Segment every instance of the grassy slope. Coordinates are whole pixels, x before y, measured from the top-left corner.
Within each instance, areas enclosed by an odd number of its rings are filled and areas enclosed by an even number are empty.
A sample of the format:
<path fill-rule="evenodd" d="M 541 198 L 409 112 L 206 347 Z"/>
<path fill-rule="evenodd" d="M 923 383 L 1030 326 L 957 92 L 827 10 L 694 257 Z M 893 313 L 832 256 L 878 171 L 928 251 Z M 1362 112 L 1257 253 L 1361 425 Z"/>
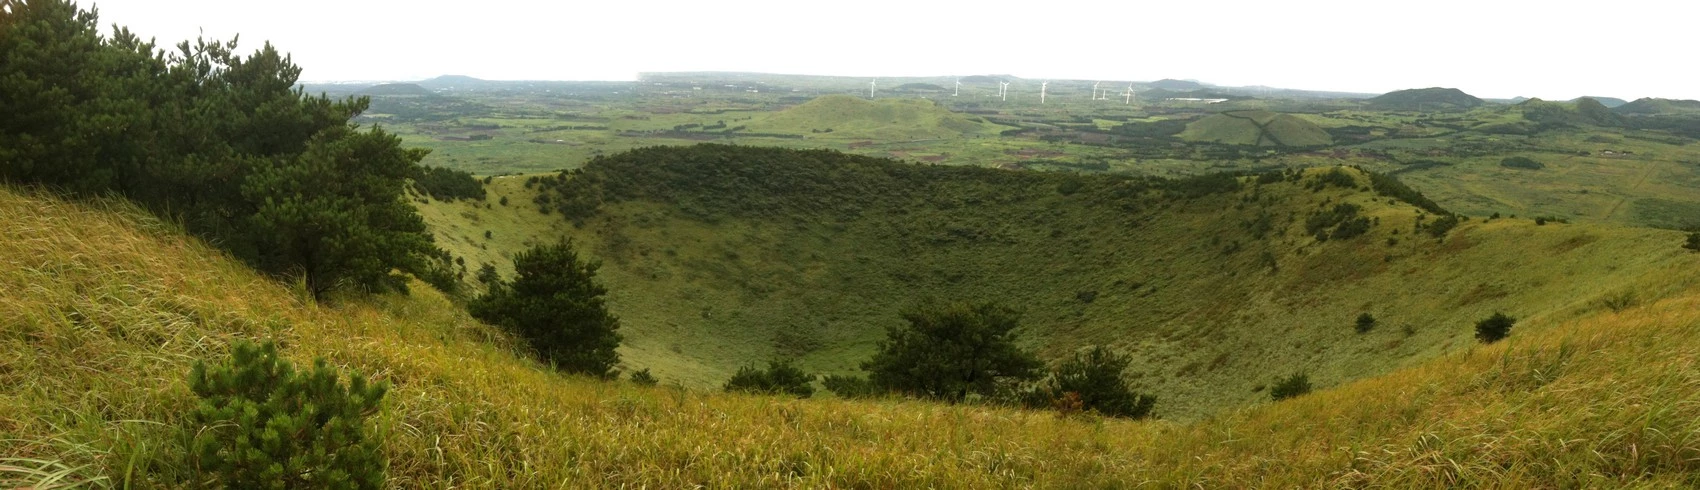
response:
<path fill-rule="evenodd" d="M 1151 485 L 1170 487 L 1664 487 L 1696 484 L 1700 448 L 1700 303 L 1691 274 L 1700 264 L 1691 254 L 1673 258 L 1665 273 L 1644 283 L 1643 305 L 1618 313 L 1595 311 L 1573 318 L 1536 315 L 1518 326 L 1510 341 L 1487 347 L 1470 346 L 1408 369 L 1282 403 L 1236 411 L 1196 423 L 1100 421 L 968 406 L 953 407 L 896 401 L 862 403 L 699 394 L 675 389 L 647 389 L 555 376 L 514 358 L 499 336 L 479 326 L 427 291 L 336 307 L 304 305 L 289 288 L 261 279 L 219 253 L 123 206 L 92 207 L 0 190 L 0 310 L 0 486 L 27 485 L 41 478 L 25 467 L 69 468 L 64 480 L 139 487 L 182 485 L 188 471 L 180 466 L 183 410 L 192 402 L 183 378 L 193 358 L 218 358 L 236 338 L 278 338 L 298 362 L 316 356 L 396 384 L 380 416 L 394 487 L 794 486 L 984 488 L 997 486 L 1096 487 Z M 1480 229 L 1477 234 L 1520 231 Z"/>
<path fill-rule="evenodd" d="M 1311 121 L 1291 115 L 1265 111 L 1233 111 L 1204 117 L 1187 125 L 1187 129 L 1178 136 L 1186 141 L 1269 146 L 1306 146 L 1327 145 L 1332 143 L 1331 136 Z"/>
<path fill-rule="evenodd" d="M 993 136 L 1005 128 L 985 121 L 977 117 L 955 113 L 931 101 L 914 99 L 884 99 L 872 101 L 846 95 L 829 95 L 753 120 L 748 124 L 752 132 L 796 133 L 812 130 L 832 129 L 832 133 L 808 134 L 833 139 L 864 139 L 882 141 L 949 139 L 979 136 Z"/>
<path fill-rule="evenodd" d="M 997 301 L 1026 309 L 1024 342 L 1052 360 L 1086 344 L 1110 344 L 1136 355 L 1131 373 L 1142 386 L 1162 395 L 1157 409 L 1166 417 L 1188 419 L 1267 398 L 1259 389 L 1281 375 L 1304 370 L 1324 386 L 1385 372 L 1470 346 L 1473 322 L 1498 310 L 1520 317 L 1556 321 L 1597 310 L 1602 299 L 1626 292 L 1680 258 L 1676 233 L 1605 226 L 1535 225 L 1528 219 L 1465 223 L 1444 242 L 1410 236 L 1417 209 L 1363 193 L 1332 188 L 1316 194 L 1295 183 L 1280 183 L 1129 212 L 1084 193 L 1065 197 L 1054 190 L 1062 175 L 992 174 L 1027 182 L 943 184 L 926 192 L 974 203 L 942 209 L 919 205 L 893 206 L 850 221 L 806 219 L 694 219 L 668 204 L 637 200 L 611 205 L 580 229 L 553 215 L 538 215 L 518 177 L 496 180 L 491 197 L 511 195 L 511 206 L 480 210 L 467 203 L 434 203 L 422 209 L 448 248 L 475 268 L 483 261 L 506 267 L 506 257 L 536 241 L 569 235 L 602 260 L 614 310 L 625 320 L 627 367 L 653 369 L 661 378 L 704 389 L 718 386 L 740 365 L 793 356 L 818 373 L 850 373 L 871 353 L 884 328 L 900 324 L 897 311 L 925 297 Z M 1358 202 L 1381 222 L 1369 235 L 1346 242 L 1318 243 L 1303 232 L 1303 219 L 1326 202 Z M 1275 237 L 1262 243 L 1251 238 L 1243 225 L 1264 213 L 1274 216 Z M 1382 325 L 1370 334 L 1353 334 L 1352 321 L 1361 312 L 1374 313 Z M 1261 264 L 1264 250 L 1277 259 L 1276 273 Z"/>

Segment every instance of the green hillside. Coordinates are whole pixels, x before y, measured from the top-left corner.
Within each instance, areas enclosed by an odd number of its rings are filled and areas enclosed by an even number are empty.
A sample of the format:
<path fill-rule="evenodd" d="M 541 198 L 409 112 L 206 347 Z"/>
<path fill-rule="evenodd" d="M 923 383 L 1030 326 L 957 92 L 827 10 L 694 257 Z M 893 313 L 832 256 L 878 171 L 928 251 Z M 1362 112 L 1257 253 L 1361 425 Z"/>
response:
<path fill-rule="evenodd" d="M 1657 115 L 1680 114 L 1700 114 L 1700 101 L 1673 99 L 1649 98 L 1642 98 L 1614 108 L 1614 112 L 1627 115 Z"/>
<path fill-rule="evenodd" d="M 51 482 L 73 487 L 190 488 L 203 477 L 183 463 L 195 429 L 183 415 L 195 402 L 185 383 L 192 360 L 221 358 L 237 340 L 275 338 L 298 364 L 321 356 L 337 369 L 364 374 L 394 386 L 377 416 L 390 486 L 405 488 L 788 487 L 950 488 L 1159 486 L 1164 487 L 1685 487 L 1700 483 L 1690 455 L 1700 452 L 1700 390 L 1695 390 L 1692 360 L 1700 356 L 1700 293 L 1690 272 L 1700 267 L 1700 255 L 1677 252 L 1671 235 L 1591 226 L 1535 226 L 1511 221 L 1467 225 L 1431 252 L 1436 264 L 1469 278 L 1428 284 L 1429 262 L 1397 258 L 1368 282 L 1348 282 L 1355 298 L 1339 308 L 1301 287 L 1288 309 L 1307 311 L 1308 325 L 1343 331 L 1331 312 L 1356 309 L 1353 300 L 1402 303 L 1407 292 L 1433 299 L 1445 290 L 1480 298 L 1500 293 L 1465 286 L 1499 273 L 1511 294 L 1497 299 L 1524 317 L 1508 341 L 1479 348 L 1466 338 L 1446 354 L 1372 379 L 1337 385 L 1283 403 L 1263 403 L 1195 422 L 1132 422 L 972 405 L 951 406 L 896 400 L 861 402 L 715 394 L 560 376 L 524 358 L 504 335 L 468 319 L 457 307 L 416 282 L 413 296 L 387 295 L 340 305 L 314 305 L 299 291 L 273 281 L 124 203 L 86 205 L 0 188 L 0 309 L 0 486 L 28 488 Z M 1439 322 L 1451 309 L 1479 307 L 1444 300 L 1407 315 L 1428 320 L 1407 345 L 1469 326 Z M 1589 262 L 1639 278 L 1612 287 L 1612 279 L 1588 290 L 1620 293 L 1600 302 L 1567 290 L 1601 277 Z M 1401 313 L 1385 314 L 1362 350 L 1393 342 Z M 1343 266 L 1287 276 L 1361 270 Z M 1271 322 L 1270 333 L 1286 338 L 1291 330 Z M 1273 287 L 1264 295 L 1278 302 L 1287 292 Z M 1312 247 L 1317 257 L 1342 248 Z M 1313 197 L 1344 197 L 1335 189 Z"/>
<path fill-rule="evenodd" d="M 417 84 L 409 83 L 391 83 L 389 84 L 380 84 L 365 88 L 358 91 L 361 95 L 380 96 L 426 96 L 435 95 L 435 93 Z"/>
<path fill-rule="evenodd" d="M 954 113 L 932 101 L 916 99 L 883 99 L 871 100 L 843 95 L 829 95 L 750 121 L 747 125 L 750 131 L 762 133 L 798 133 L 821 137 L 891 141 L 964 138 L 995 135 L 1004 128 L 975 116 Z"/>
<path fill-rule="evenodd" d="M 1466 109 L 1483 106 L 1484 101 L 1455 88 L 1432 87 L 1420 89 L 1410 89 L 1391 92 L 1367 100 L 1369 107 L 1384 110 L 1428 110 L 1432 111 Z"/>
<path fill-rule="evenodd" d="M 572 236 L 603 261 L 613 306 L 626 322 L 625 363 L 695 387 L 715 387 L 741 365 L 792 356 L 819 373 L 853 373 L 902 308 L 924 298 L 991 300 L 1026 310 L 1023 341 L 1052 360 L 1087 344 L 1109 344 L 1136 354 L 1132 373 L 1141 385 L 1165 395 L 1157 407 L 1162 416 L 1187 420 L 1268 397 L 1256 389 L 1289 372 L 1307 371 L 1323 385 L 1335 385 L 1470 346 L 1469 324 L 1495 310 L 1556 321 L 1591 310 L 1679 256 L 1674 232 L 1600 226 L 1538 225 L 1527 219 L 1470 220 L 1439 240 L 1415 227 L 1437 219 L 1417 207 L 1356 189 L 1367 177 L 1345 169 L 1354 187 L 1313 190 L 1326 169 L 1263 185 L 1206 178 L 1182 182 L 910 165 L 832 153 L 710 146 L 655 148 L 596 160 L 549 192 L 550 214 L 538 215 L 537 194 L 518 177 L 498 178 L 490 197 L 509 196 L 509 207 L 435 202 L 423 209 L 441 244 L 474 268 L 485 262 L 505 268 L 507 255 L 559 235 Z M 1365 236 L 1321 242 L 1305 226 L 1312 215 L 1351 202 L 1374 224 Z M 1352 319 L 1368 311 L 1386 326 L 1364 336 L 1352 332 Z M 574 213 L 582 226 L 572 226 L 562 213 Z"/>
<path fill-rule="evenodd" d="M 1319 146 L 1333 144 L 1332 137 L 1324 130 L 1311 122 L 1289 114 L 1283 114 L 1267 111 L 1231 111 L 1208 116 L 1188 124 L 1187 129 L 1178 136 L 1188 141 L 1261 146 Z"/>

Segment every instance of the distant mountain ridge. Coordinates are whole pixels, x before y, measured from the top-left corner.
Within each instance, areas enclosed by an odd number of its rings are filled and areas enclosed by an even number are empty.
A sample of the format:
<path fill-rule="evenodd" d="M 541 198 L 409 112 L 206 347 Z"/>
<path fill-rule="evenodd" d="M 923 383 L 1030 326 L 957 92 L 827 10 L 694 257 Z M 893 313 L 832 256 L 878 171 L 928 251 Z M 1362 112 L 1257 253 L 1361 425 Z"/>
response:
<path fill-rule="evenodd" d="M 1369 99 L 1368 104 L 1374 108 L 1390 110 L 1432 110 L 1452 108 L 1457 109 L 1468 109 L 1482 106 L 1485 102 L 1481 99 L 1454 88 L 1430 87 L 1432 88 L 1410 89 L 1391 92 Z"/>

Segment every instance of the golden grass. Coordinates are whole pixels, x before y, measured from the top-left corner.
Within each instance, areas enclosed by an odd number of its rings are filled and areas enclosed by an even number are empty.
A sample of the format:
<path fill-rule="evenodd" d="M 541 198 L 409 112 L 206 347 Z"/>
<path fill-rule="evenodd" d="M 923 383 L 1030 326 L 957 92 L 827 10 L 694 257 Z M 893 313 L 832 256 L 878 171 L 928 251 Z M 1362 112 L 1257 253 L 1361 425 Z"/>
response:
<path fill-rule="evenodd" d="M 1694 486 L 1700 457 L 1700 296 L 1680 269 L 1647 290 L 1672 292 L 1614 314 L 1606 309 L 1564 320 L 1528 319 L 1504 343 L 1461 350 L 1404 370 L 1276 404 L 1257 406 L 1189 424 L 1062 418 L 1046 413 L 897 401 L 798 400 L 704 393 L 562 377 L 516 357 L 503 336 L 470 320 L 424 287 L 412 295 L 333 306 L 310 305 L 286 287 L 259 277 L 217 252 L 120 204 L 82 205 L 11 191 L 0 195 L 0 330 L 0 488 L 38 483 L 57 473 L 61 484 L 184 487 L 193 474 L 180 465 L 185 407 L 193 401 L 184 379 L 191 359 L 220 357 L 237 338 L 276 338 L 297 362 L 316 356 L 395 385 L 379 419 L 395 487 L 539 488 L 572 487 L 818 487 L 841 488 L 1140 487 L 1477 487 L 1518 488 Z"/>

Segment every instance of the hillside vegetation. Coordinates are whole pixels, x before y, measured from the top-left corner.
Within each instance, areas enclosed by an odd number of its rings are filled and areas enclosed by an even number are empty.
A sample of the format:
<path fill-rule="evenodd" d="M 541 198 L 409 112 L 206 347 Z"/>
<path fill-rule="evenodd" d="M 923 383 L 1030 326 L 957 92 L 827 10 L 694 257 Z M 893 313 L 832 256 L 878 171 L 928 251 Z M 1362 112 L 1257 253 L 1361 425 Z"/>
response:
<path fill-rule="evenodd" d="M 1593 311 L 1607 298 L 1643 294 L 1636 285 L 1681 259 L 1678 233 L 1606 226 L 1537 225 L 1529 219 L 1469 220 L 1435 237 L 1436 212 L 1366 190 L 1370 179 L 1360 171 L 1323 169 L 1258 178 L 1218 176 L 1179 181 L 912 165 L 827 152 L 698 145 L 690 148 L 652 148 L 595 160 L 580 171 L 527 186 L 519 176 L 495 179 L 490 195 L 509 197 L 509 207 L 436 202 L 421 209 L 443 246 L 475 268 L 485 262 L 505 269 L 509 254 L 567 235 L 605 263 L 602 272 L 628 340 L 621 350 L 628 369 L 650 368 L 661 380 L 715 388 L 743 365 L 793 357 L 812 373 L 851 374 L 872 353 L 885 328 L 900 323 L 898 311 L 923 299 L 990 301 L 1024 310 L 1021 342 L 1054 361 L 1086 345 L 1109 345 L 1135 356 L 1128 374 L 1160 397 L 1156 411 L 1165 418 L 1190 419 L 1264 399 L 1274 378 L 1304 370 L 1321 386 L 1331 386 L 1443 355 L 1474 344 L 1470 324 L 1496 311 L 1553 322 Z M 1384 325 L 1363 336 L 1353 331 L 1353 319 L 1369 311 Z M 1364 220 L 1360 236 L 1340 229 L 1357 218 Z"/>
<path fill-rule="evenodd" d="M 1208 116 L 1188 124 L 1186 130 L 1178 136 L 1186 141 L 1202 141 L 1241 145 L 1264 146 L 1294 146 L 1299 147 L 1328 145 L 1333 143 L 1332 136 L 1312 122 L 1291 115 L 1265 111 L 1231 111 Z"/>
<path fill-rule="evenodd" d="M 124 204 L 82 205 L 7 189 L 0 194 L 0 322 L 0 486 L 27 486 L 44 481 L 119 487 L 183 487 L 199 479 L 183 463 L 190 361 L 222 356 L 237 339 L 276 339 L 296 362 L 324 356 L 333 366 L 394 385 L 378 416 L 391 487 L 652 487 L 1117 487 L 1147 485 L 1170 487 L 1665 487 L 1700 485 L 1700 380 L 1693 362 L 1700 357 L 1700 299 L 1694 288 L 1695 255 L 1663 256 L 1665 271 L 1633 285 L 1639 301 L 1618 311 L 1577 305 L 1577 315 L 1530 315 L 1509 340 L 1487 347 L 1468 346 L 1392 374 L 1188 424 L 1103 420 L 973 406 L 887 401 L 796 400 L 651 388 L 559 376 L 516 355 L 504 336 L 471 321 L 429 289 L 329 308 L 304 301 L 305 293 L 260 277 L 239 263 Z M 1514 226 L 1470 232 L 1472 240 L 1503 233 L 1526 240 L 1563 227 Z M 1525 264 L 1559 252 L 1539 248 Z"/>
<path fill-rule="evenodd" d="M 1399 90 L 1368 99 L 1368 106 L 1384 110 L 1427 110 L 1468 109 L 1482 106 L 1486 102 L 1455 88 L 1430 87 L 1430 88 Z"/>
<path fill-rule="evenodd" d="M 957 138 L 995 135 L 1004 128 L 975 116 L 955 113 L 933 101 L 914 99 L 885 99 L 871 100 L 845 95 L 829 95 L 750 121 L 748 125 L 751 131 L 781 133 L 807 132 L 811 134 L 827 132 L 832 138 L 858 138 L 887 141 Z"/>

